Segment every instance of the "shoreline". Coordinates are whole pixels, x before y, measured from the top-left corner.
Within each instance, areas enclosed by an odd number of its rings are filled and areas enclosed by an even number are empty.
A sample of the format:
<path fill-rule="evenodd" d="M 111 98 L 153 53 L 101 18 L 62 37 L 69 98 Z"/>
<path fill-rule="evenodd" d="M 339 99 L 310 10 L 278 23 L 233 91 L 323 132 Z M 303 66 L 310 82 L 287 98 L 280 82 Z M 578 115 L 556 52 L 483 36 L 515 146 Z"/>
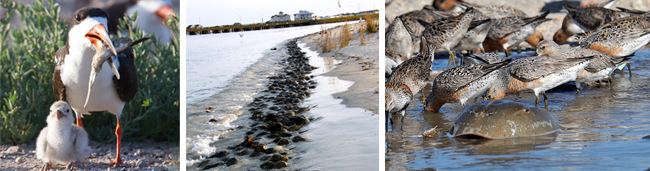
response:
<path fill-rule="evenodd" d="M 357 29 L 351 29 L 355 32 L 351 35 L 354 40 L 351 40 L 349 45 L 343 48 L 329 52 L 323 53 L 321 49 L 316 46 L 316 42 L 320 40 L 320 32 L 298 38 L 300 43 L 305 43 L 309 49 L 318 53 L 320 57 L 331 57 L 341 62 L 337 64 L 335 68 L 321 75 L 336 77 L 342 80 L 355 82 L 348 90 L 332 95 L 338 99 L 343 99 L 342 104 L 352 108 L 357 107 L 378 114 L 379 94 L 379 77 L 378 73 L 379 43 L 378 32 L 364 35 L 367 41 L 367 45 L 361 45 L 359 38 L 359 33 Z M 362 23 L 351 24 L 352 28 L 362 26 Z M 337 29 L 341 26 L 328 29 L 330 30 Z"/>

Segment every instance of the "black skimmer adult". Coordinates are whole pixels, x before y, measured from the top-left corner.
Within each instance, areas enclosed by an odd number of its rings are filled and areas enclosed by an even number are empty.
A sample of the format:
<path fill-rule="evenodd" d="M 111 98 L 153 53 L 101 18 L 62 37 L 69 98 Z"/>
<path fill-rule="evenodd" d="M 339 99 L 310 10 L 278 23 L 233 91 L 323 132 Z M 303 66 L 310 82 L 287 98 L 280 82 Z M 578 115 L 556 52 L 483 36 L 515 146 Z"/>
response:
<path fill-rule="evenodd" d="M 81 120 L 81 114 L 87 114 L 91 111 L 107 111 L 116 115 L 117 119 L 116 133 L 117 139 L 117 153 L 114 161 L 109 165 L 123 164 L 120 155 L 120 148 L 122 132 L 120 121 L 120 116 L 126 102 L 134 98 L 138 90 L 136 72 L 134 62 L 134 55 L 130 47 L 125 47 L 119 40 L 114 44 L 118 44 L 121 52 L 117 53 L 110 40 L 106 30 L 108 15 L 103 9 L 87 7 L 77 10 L 70 21 L 70 28 L 66 45 L 58 50 L 55 54 L 56 67 L 53 76 L 53 88 L 56 100 L 67 101 L 75 112 L 78 126 L 83 127 Z M 90 91 L 89 83 L 94 88 L 102 91 Z M 105 55 L 108 49 L 113 54 Z M 93 61 L 99 60 L 99 64 Z M 91 73 L 95 73 L 93 78 Z"/>
<path fill-rule="evenodd" d="M 171 1 L 167 0 L 129 0 L 111 4 L 104 7 L 103 9 L 107 11 L 111 17 L 109 20 L 109 30 L 113 35 L 118 31 L 117 27 L 119 24 L 119 19 L 123 18 L 126 15 L 133 16 L 136 11 L 138 15 L 136 22 L 139 27 L 148 34 L 154 34 L 158 43 L 168 44 L 172 39 L 172 35 L 169 27 L 163 23 L 170 15 L 175 17 L 175 13 L 171 6 Z"/>

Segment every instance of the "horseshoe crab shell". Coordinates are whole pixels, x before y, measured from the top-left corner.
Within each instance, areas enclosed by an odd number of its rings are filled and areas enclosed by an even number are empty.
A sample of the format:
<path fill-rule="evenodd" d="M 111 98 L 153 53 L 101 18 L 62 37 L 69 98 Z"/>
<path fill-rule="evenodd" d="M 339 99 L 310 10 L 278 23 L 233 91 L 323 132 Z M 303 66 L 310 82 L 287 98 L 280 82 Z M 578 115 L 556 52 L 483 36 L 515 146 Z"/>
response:
<path fill-rule="evenodd" d="M 452 136 L 457 137 L 469 137 L 476 136 L 484 138 L 493 139 L 520 137 L 535 136 L 548 134 L 556 132 L 561 128 L 557 122 L 551 117 L 549 112 L 533 107 L 528 107 L 520 103 L 504 100 L 498 100 L 496 101 L 485 101 L 473 104 L 465 108 L 461 114 L 457 117 L 449 131 Z"/>

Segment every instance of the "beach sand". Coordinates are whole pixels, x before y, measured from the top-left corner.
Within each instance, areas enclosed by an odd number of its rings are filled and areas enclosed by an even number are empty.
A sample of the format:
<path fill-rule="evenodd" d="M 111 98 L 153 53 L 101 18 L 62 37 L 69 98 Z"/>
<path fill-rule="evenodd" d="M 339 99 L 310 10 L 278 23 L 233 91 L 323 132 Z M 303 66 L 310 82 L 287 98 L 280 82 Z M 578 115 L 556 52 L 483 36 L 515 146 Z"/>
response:
<path fill-rule="evenodd" d="M 320 38 L 320 34 L 313 34 L 300 39 L 300 42 L 306 43 L 310 50 L 318 52 L 320 57 L 335 57 L 336 60 L 341 61 L 334 69 L 322 75 L 337 77 L 341 79 L 355 82 L 351 88 L 344 92 L 334 94 L 335 98 L 339 98 L 344 99 L 342 103 L 349 107 L 356 107 L 365 109 L 378 115 L 378 107 L 379 101 L 378 94 L 379 77 L 378 72 L 379 42 L 378 33 L 373 33 L 364 35 L 367 44 L 362 45 L 359 36 L 358 27 L 362 27 L 362 23 L 352 24 L 351 28 L 354 32 L 352 36 L 354 40 L 351 40 L 349 45 L 343 48 L 329 52 L 323 53 L 321 48 L 317 48 L 317 43 Z"/>
<path fill-rule="evenodd" d="M 115 151 L 115 143 L 98 143 L 90 140 L 89 145 L 92 151 L 86 162 L 74 165 L 73 170 L 105 170 L 109 168 L 113 169 L 142 170 L 179 170 L 180 149 L 178 143 L 160 142 L 122 142 L 121 148 L 122 156 L 121 156 L 125 166 L 117 167 L 110 167 L 106 165 L 114 159 Z M 5 145 L 0 146 L 0 170 L 39 170 L 45 163 L 37 159 L 35 155 L 36 141 L 34 140 L 17 146 Z M 65 166 L 52 167 L 53 170 L 64 170 Z"/>

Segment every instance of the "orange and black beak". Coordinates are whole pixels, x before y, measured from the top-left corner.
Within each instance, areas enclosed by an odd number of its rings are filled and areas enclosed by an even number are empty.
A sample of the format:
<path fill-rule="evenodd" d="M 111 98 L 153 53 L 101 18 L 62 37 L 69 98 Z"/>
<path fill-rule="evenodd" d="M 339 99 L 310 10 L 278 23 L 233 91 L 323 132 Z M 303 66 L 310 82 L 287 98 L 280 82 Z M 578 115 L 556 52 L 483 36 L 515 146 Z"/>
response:
<path fill-rule="evenodd" d="M 56 116 L 57 120 L 58 120 L 62 117 L 68 117 L 64 114 L 62 114 L 64 113 L 59 110 L 57 110 L 57 112 L 55 116 Z"/>
<path fill-rule="evenodd" d="M 108 45 L 108 46 L 115 56 L 117 53 L 114 48 L 109 36 L 108 35 L 106 31 L 106 29 L 103 24 L 97 24 L 87 33 L 86 33 L 85 37 L 89 39 L 94 46 L 95 44 L 95 46 L 97 50 L 102 49 L 102 45 Z"/>
<path fill-rule="evenodd" d="M 171 16 L 175 16 L 175 13 L 173 9 L 168 5 L 164 5 L 154 13 L 163 21 L 165 21 L 171 14 Z"/>

